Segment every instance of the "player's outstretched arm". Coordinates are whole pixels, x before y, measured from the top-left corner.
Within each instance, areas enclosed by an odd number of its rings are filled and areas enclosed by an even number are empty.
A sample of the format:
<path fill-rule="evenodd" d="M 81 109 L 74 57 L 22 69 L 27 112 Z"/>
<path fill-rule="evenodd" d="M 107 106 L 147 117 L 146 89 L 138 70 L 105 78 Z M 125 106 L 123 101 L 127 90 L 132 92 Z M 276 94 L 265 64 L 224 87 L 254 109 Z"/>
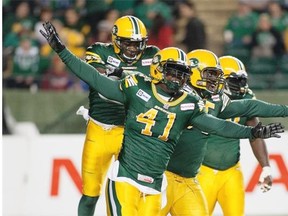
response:
<path fill-rule="evenodd" d="M 278 133 L 284 133 L 284 126 L 281 125 L 281 123 L 272 123 L 265 126 L 260 123 L 254 127 L 244 126 L 217 118 L 209 114 L 204 113 L 192 119 L 192 124 L 199 129 L 205 132 L 225 137 L 240 139 L 245 138 L 254 139 L 259 138 L 266 139 L 272 137 L 280 138 L 280 135 Z"/>
<path fill-rule="evenodd" d="M 234 100 L 230 102 L 227 106 L 218 116 L 220 118 L 225 119 L 233 117 L 239 117 L 243 116 L 250 117 L 287 117 L 288 115 L 288 107 L 287 105 L 275 104 L 269 103 L 264 101 L 252 99 L 242 99 L 240 100 Z"/>
<path fill-rule="evenodd" d="M 250 140 L 250 144 L 254 155 L 261 166 L 262 170 L 261 174 L 259 178 L 258 185 L 263 192 L 266 192 L 270 190 L 272 186 L 273 181 L 271 169 L 269 160 L 269 156 L 265 140 L 261 139 L 253 139 L 255 140 Z M 247 120 L 245 124 L 251 126 L 255 126 L 259 123 L 259 119 L 256 117 L 250 118 L 252 119 Z"/>
<path fill-rule="evenodd" d="M 65 46 L 60 39 L 58 34 L 54 26 L 49 22 L 44 22 L 43 25 L 45 32 L 40 29 L 40 32 L 46 39 L 51 47 L 59 56 L 62 60 L 72 72 L 82 80 L 86 82 L 89 86 L 95 89 L 104 96 L 110 99 L 118 101 L 122 103 L 124 102 L 123 92 L 120 89 L 120 80 L 113 80 L 101 75 L 96 69 L 71 53 Z"/>

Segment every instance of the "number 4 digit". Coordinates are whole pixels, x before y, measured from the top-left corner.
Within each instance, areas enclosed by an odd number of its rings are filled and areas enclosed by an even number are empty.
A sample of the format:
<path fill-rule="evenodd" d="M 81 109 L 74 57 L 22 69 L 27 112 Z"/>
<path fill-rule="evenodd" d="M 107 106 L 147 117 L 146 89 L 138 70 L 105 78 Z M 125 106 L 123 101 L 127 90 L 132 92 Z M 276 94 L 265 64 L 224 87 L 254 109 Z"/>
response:
<path fill-rule="evenodd" d="M 136 120 L 141 123 L 146 124 L 144 129 L 141 130 L 141 134 L 147 135 L 148 136 L 152 136 L 152 132 L 151 129 L 155 124 L 155 119 L 158 113 L 158 110 L 152 108 L 145 113 L 138 114 Z M 158 137 L 160 139 L 164 141 L 167 141 L 171 129 L 174 123 L 176 116 L 176 114 L 174 113 L 170 113 L 167 115 L 168 121 L 164 129 L 164 130 L 163 134 Z"/>

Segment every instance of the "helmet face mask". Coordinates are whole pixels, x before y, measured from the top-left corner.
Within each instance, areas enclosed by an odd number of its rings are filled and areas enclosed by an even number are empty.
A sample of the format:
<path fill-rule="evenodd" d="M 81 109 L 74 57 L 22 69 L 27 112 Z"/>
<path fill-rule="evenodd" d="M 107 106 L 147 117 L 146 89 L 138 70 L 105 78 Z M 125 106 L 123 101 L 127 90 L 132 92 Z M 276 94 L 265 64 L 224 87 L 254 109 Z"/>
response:
<path fill-rule="evenodd" d="M 159 51 L 153 58 L 152 63 L 150 67 L 150 77 L 152 78 L 152 82 L 156 84 L 161 83 L 165 84 L 166 87 L 169 92 L 174 94 L 179 92 L 183 87 L 190 77 L 191 73 L 191 70 L 184 51 L 178 48 L 173 47 L 169 47 Z"/>
<path fill-rule="evenodd" d="M 212 52 L 208 50 L 202 49 L 198 49 L 192 51 L 187 54 L 188 59 L 189 59 L 192 72 L 190 80 L 191 85 L 196 89 L 198 93 L 205 93 L 205 97 L 212 94 L 217 94 L 223 91 L 225 83 L 221 66 L 218 57 Z"/>
<path fill-rule="evenodd" d="M 240 73 L 242 72 L 234 73 L 235 72 L 231 73 L 229 77 L 226 78 L 226 82 L 227 84 L 226 88 L 231 95 L 231 96 L 236 97 L 236 98 L 245 96 L 248 90 L 248 83 L 247 85 L 248 78 L 246 72 L 244 73 Z"/>
<path fill-rule="evenodd" d="M 245 96 L 248 91 L 248 76 L 244 65 L 239 59 L 232 56 L 223 56 L 219 58 L 219 59 L 224 72 L 224 77 L 226 81 L 225 92 L 227 94 L 231 97 L 237 99 L 242 98 Z"/>
<path fill-rule="evenodd" d="M 115 53 L 119 55 L 122 60 L 129 64 L 133 63 L 133 62 L 138 60 L 141 56 L 147 45 L 148 40 L 146 27 L 144 25 L 142 21 L 137 18 L 133 16 L 123 16 L 116 20 L 112 30 L 112 41 Z"/>
<path fill-rule="evenodd" d="M 205 69 L 201 71 L 201 75 L 202 79 L 205 84 L 204 86 L 206 87 L 207 91 L 209 91 L 211 93 L 219 93 L 219 92 L 222 87 L 223 86 L 219 86 L 224 84 L 223 73 L 221 70 L 213 68 L 205 68 Z"/>
<path fill-rule="evenodd" d="M 178 65 L 174 63 L 170 63 L 168 62 L 164 64 L 163 69 L 163 83 L 165 83 L 168 89 L 174 92 L 177 92 L 182 89 L 185 83 L 186 83 L 190 76 L 190 68 L 186 66 L 182 65 Z"/>

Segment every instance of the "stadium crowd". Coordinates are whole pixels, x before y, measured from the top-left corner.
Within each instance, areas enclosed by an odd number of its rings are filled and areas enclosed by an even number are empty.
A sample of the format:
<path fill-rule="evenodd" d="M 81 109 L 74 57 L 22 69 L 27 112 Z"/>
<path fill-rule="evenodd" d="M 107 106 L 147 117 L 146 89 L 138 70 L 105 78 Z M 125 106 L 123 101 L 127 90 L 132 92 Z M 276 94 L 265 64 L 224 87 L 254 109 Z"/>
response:
<path fill-rule="evenodd" d="M 187 51 L 200 48 L 207 48 L 207 38 L 204 21 L 199 19 L 193 1 L 149 0 L 125 0 L 125 4 L 116 0 L 99 0 L 95 1 L 75 0 L 49 1 L 35 0 L 27 1 L 11 0 L 3 2 L 3 82 L 5 88 L 21 88 L 51 90 L 67 90 L 72 89 L 82 91 L 88 90 L 87 85 L 70 74 L 65 66 L 53 52 L 39 32 L 43 22 L 49 20 L 53 22 L 68 48 L 80 58 L 84 58 L 85 50 L 89 45 L 95 42 L 109 42 L 111 38 L 111 31 L 115 20 L 123 15 L 134 15 L 143 21 L 149 33 L 149 43 L 157 46 L 161 49 L 165 47 L 175 46 Z M 241 0 L 236 12 L 228 19 L 223 32 L 224 43 L 223 54 L 229 54 L 239 58 L 247 67 L 249 72 L 257 77 L 258 74 L 276 74 L 280 80 L 288 76 L 288 20 L 287 3 L 283 1 L 249 1 Z M 288 88 L 286 83 L 278 88 Z M 269 88 L 278 87 L 270 83 Z"/>

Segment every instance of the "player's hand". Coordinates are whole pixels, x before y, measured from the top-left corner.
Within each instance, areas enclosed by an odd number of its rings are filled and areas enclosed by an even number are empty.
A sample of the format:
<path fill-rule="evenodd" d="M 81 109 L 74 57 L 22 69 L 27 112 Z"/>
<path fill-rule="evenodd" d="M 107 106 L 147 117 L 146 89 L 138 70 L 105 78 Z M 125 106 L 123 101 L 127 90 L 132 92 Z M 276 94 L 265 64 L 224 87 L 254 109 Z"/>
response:
<path fill-rule="evenodd" d="M 63 43 L 61 41 L 55 28 L 52 24 L 52 23 L 48 21 L 42 24 L 45 30 L 45 32 L 41 30 L 40 31 L 40 32 L 45 38 L 46 39 L 53 50 L 58 53 L 62 51 L 65 47 Z"/>
<path fill-rule="evenodd" d="M 263 126 L 261 122 L 259 122 L 258 125 L 253 128 L 252 129 L 251 133 L 252 133 L 253 138 L 259 138 L 266 139 L 272 137 L 280 138 L 281 136 L 277 133 L 283 133 L 284 131 L 284 126 L 280 123 L 272 123 L 265 126 L 264 124 Z"/>
<path fill-rule="evenodd" d="M 267 192 L 271 189 L 272 185 L 272 181 L 271 168 L 268 166 L 266 166 L 262 168 L 262 170 L 261 174 L 259 178 L 258 185 L 259 185 L 261 190 L 263 191 L 261 192 Z"/>
<path fill-rule="evenodd" d="M 123 71 L 123 69 L 121 68 L 114 67 L 110 65 L 105 65 L 106 69 L 106 75 L 109 77 L 117 77 L 118 79 L 122 77 Z"/>

